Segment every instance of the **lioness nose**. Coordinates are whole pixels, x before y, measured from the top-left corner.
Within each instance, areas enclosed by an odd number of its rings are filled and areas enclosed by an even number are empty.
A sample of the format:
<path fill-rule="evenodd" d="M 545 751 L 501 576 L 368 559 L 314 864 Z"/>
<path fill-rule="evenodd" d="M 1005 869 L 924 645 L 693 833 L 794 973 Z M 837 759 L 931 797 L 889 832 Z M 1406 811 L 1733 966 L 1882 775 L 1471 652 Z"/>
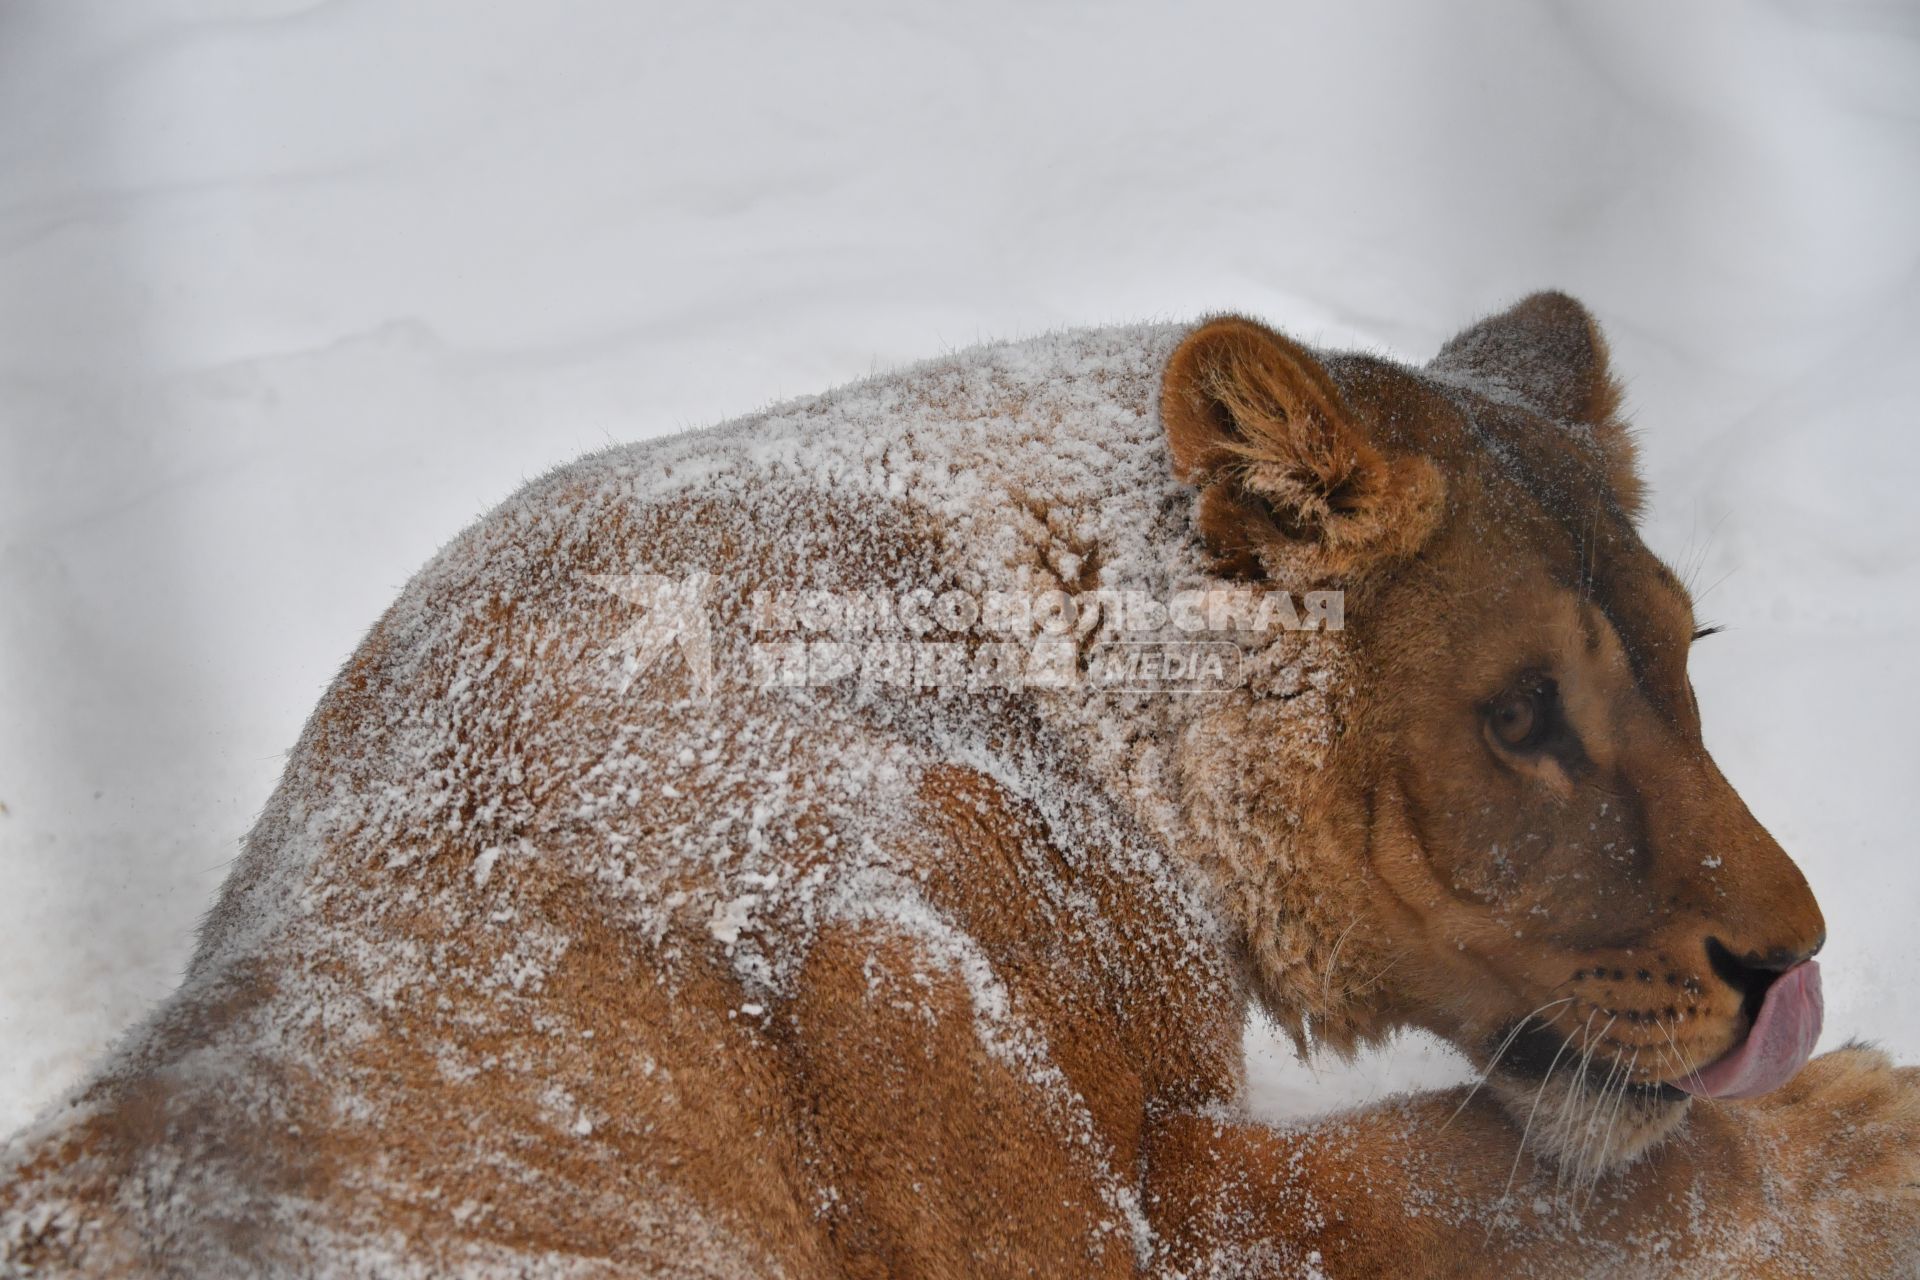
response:
<path fill-rule="evenodd" d="M 1824 947 L 1825 937 L 1824 931 L 1813 943 L 1810 948 L 1798 951 L 1785 947 L 1774 947 L 1761 956 L 1753 952 L 1740 958 L 1742 962 L 1752 967 L 1779 972 L 1783 972 L 1814 957 Z"/>

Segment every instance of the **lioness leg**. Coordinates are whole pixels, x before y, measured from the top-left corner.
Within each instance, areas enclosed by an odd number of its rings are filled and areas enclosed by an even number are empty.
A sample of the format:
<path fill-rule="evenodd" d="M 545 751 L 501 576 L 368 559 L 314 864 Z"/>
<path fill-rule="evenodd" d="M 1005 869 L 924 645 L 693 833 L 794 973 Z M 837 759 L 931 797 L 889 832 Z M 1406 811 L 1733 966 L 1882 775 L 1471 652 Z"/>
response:
<path fill-rule="evenodd" d="M 1894 1068 L 1877 1052 L 1850 1047 L 1815 1060 L 1791 1087 L 1753 1102 L 1698 1107 L 1676 1137 L 1641 1162 L 1588 1186 L 1567 1186 L 1556 1169 L 1518 1152 L 1519 1136 L 1500 1106 L 1482 1096 L 1461 1107 L 1463 1089 L 1421 1095 L 1292 1131 L 1198 1115 L 1169 1117 L 1149 1134 L 1146 1202 L 1174 1267 L 1185 1274 L 1383 1276 L 1542 1276 L 1883 1277 L 1899 1275 L 1920 1242 L 1920 1070 Z"/>
<path fill-rule="evenodd" d="M 1084 1097 L 1057 1064 L 1059 1053 L 1021 1000 L 930 918 L 907 926 L 835 923 L 824 928 L 810 953 L 796 999 L 773 1012 L 768 1025 L 788 1056 L 797 1095 L 806 1099 L 812 1208 L 830 1232 L 845 1273 L 860 1276 L 1032 1275 L 1131 1276 L 1139 1260 L 1133 1156 L 1097 1125 Z"/>

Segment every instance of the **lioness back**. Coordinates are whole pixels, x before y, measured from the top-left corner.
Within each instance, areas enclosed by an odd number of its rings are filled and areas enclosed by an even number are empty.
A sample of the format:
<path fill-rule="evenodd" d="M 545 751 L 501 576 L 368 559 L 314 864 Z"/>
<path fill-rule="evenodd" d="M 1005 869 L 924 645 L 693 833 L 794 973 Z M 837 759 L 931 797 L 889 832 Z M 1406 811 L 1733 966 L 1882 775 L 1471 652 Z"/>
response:
<path fill-rule="evenodd" d="M 515 1270 L 547 1255 L 680 1274 L 899 1274 L 922 1268 L 1130 1273 L 1149 1245 L 1134 1187 L 1143 1103 L 1233 1095 L 1240 996 L 1209 917 L 1108 784 L 1111 766 L 1081 724 L 1051 724 L 1016 687 L 955 693 L 929 678 L 797 682 L 777 666 L 822 633 L 772 615 L 814 591 L 898 602 L 913 593 L 1079 590 L 1106 579 L 1162 587 L 1183 571 L 1166 535 L 1179 524 L 1154 412 L 1159 369 L 1179 330 L 1126 328 L 978 350 L 704 432 L 608 451 L 545 477 L 480 521 L 432 561 L 374 628 L 316 711 L 214 914 L 180 994 L 61 1115 L 16 1152 L 4 1237 L 35 1262 L 179 1271 L 302 1270 L 343 1252 L 369 1271 L 423 1248 L 449 1268 Z M 930 637 L 902 621 L 884 639 L 911 647 Z"/>

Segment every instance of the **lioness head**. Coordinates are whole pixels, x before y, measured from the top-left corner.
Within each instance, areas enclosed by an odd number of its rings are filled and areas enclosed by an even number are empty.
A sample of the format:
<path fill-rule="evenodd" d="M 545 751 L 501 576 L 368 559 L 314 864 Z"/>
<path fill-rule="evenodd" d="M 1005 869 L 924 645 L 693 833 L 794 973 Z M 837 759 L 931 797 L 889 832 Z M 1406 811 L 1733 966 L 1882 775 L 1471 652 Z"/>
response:
<path fill-rule="evenodd" d="M 1799 870 L 1750 813 L 1706 752 L 1686 663 L 1702 633 L 1685 586 L 1642 544 L 1634 525 L 1642 494 L 1602 339 L 1588 312 L 1565 295 L 1540 294 L 1456 336 L 1424 371 L 1362 356 L 1318 356 L 1246 319 L 1217 319 L 1192 332 L 1167 365 L 1162 409 L 1175 473 L 1199 488 L 1194 527 L 1223 572 L 1295 586 L 1304 578 L 1344 586 L 1353 685 L 1325 771 L 1292 846 L 1312 848 L 1289 873 L 1288 901 L 1340 927 L 1313 943 L 1321 982 L 1350 993 L 1346 1003 L 1304 1011 L 1321 1037 L 1342 1046 L 1412 1023 L 1448 1037 L 1485 1068 L 1539 1148 L 1596 1171 L 1642 1152 L 1681 1116 L 1689 1092 L 1736 1096 L 1775 1086 L 1800 1065 L 1818 1028 L 1818 984 L 1807 961 L 1824 942 L 1824 920 Z M 1298 1002 L 1269 996 L 1282 1016 L 1302 1017 Z M 1256 987 L 1268 961 L 1251 947 Z"/>

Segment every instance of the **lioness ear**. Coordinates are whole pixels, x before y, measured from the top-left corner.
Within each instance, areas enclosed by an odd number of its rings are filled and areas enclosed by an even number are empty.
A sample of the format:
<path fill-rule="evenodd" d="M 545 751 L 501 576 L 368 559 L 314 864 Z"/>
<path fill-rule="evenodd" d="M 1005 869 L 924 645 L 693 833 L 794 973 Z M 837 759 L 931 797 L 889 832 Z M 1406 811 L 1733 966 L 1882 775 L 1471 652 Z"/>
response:
<path fill-rule="evenodd" d="M 1387 457 L 1370 442 L 1323 367 L 1301 347 L 1249 319 L 1225 316 L 1194 330 L 1174 352 L 1164 372 L 1161 410 L 1175 477 L 1200 487 L 1194 525 L 1223 573 L 1248 577 L 1298 571 L 1329 577 L 1346 576 L 1419 549 L 1437 522 L 1445 486 L 1430 460 L 1416 456 Z"/>
<path fill-rule="evenodd" d="M 1532 294 L 1506 311 L 1468 327 L 1446 343 L 1428 366 L 1438 372 L 1460 374 L 1517 397 L 1546 416 L 1590 428 L 1615 497 L 1629 514 L 1638 514 L 1643 496 L 1632 439 L 1619 415 L 1622 391 L 1610 372 L 1607 345 L 1596 320 L 1582 304 L 1564 293 L 1550 291 Z"/>

